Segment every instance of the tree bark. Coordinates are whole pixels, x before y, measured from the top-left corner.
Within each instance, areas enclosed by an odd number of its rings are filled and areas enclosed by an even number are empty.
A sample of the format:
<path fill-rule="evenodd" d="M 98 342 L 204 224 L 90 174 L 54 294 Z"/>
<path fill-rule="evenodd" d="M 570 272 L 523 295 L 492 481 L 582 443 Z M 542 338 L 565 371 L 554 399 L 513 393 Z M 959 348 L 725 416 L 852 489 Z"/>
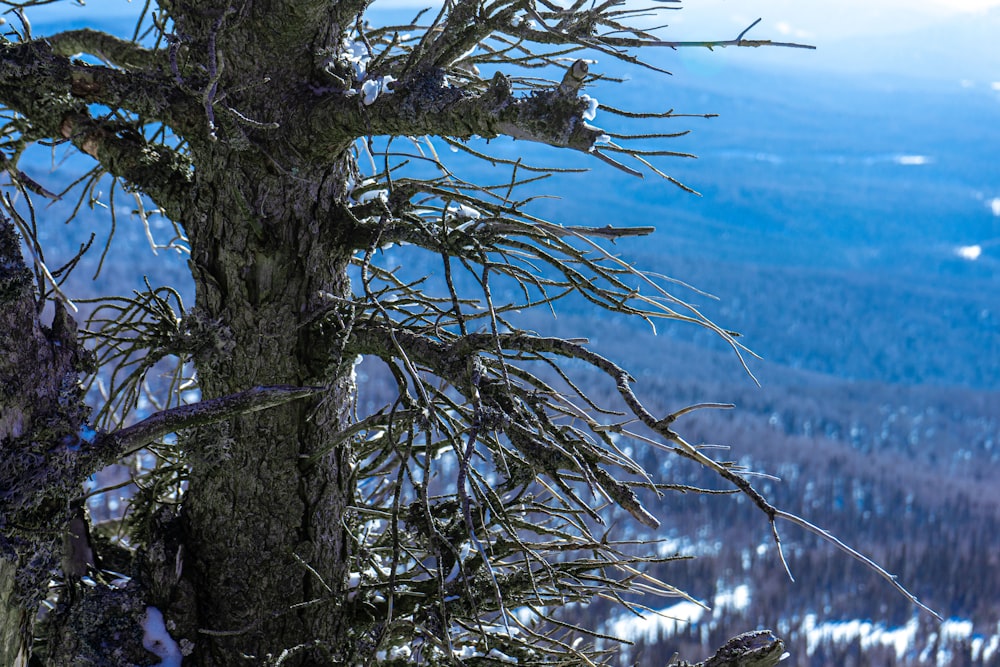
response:
<path fill-rule="evenodd" d="M 24 665 L 32 651 L 31 638 L 35 633 L 40 605 L 48 592 L 49 582 L 59 572 L 65 554 L 63 536 L 79 504 L 83 480 L 94 471 L 94 458 L 82 448 L 79 433 L 88 413 L 77 378 L 86 368 L 86 356 L 77 342 L 75 323 L 61 303 L 57 303 L 50 328 L 41 324 L 32 277 L 21 258 L 20 243 L 11 221 L 0 215 L 0 526 L 4 530 L 0 538 L 0 665 Z"/>
<path fill-rule="evenodd" d="M 264 658 L 323 637 L 321 652 L 340 659 L 350 621 L 340 602 L 351 554 L 345 527 L 346 509 L 353 497 L 350 450 L 327 445 L 345 427 L 354 389 L 350 379 L 351 361 L 316 351 L 311 323 L 329 308 L 330 298 L 349 296 L 345 244 L 338 237 L 338 210 L 350 161 L 342 158 L 318 172 L 301 171 L 293 178 L 269 168 L 260 154 L 252 158 L 213 146 L 217 154 L 200 163 L 219 165 L 201 170 L 195 186 L 213 195 L 198 203 L 197 210 L 187 218 L 196 288 L 196 317 L 213 327 L 220 343 L 195 356 L 203 398 L 213 398 L 240 391 L 250 384 L 322 385 L 326 390 L 316 399 L 298 402 L 196 431 L 186 438 L 193 457 L 182 519 L 185 545 L 183 580 L 199 592 L 197 610 L 171 610 L 191 619 L 188 628 L 200 664 L 224 664 L 237 649 Z M 325 451 L 317 465 L 302 463 Z M 233 169 L 253 171 L 233 180 Z"/>
<path fill-rule="evenodd" d="M 689 667 L 773 667 L 787 656 L 784 650 L 784 643 L 769 631 L 756 631 L 741 634 L 729 640 L 712 657 Z M 686 667 L 686 663 L 682 663 L 677 667 Z"/>

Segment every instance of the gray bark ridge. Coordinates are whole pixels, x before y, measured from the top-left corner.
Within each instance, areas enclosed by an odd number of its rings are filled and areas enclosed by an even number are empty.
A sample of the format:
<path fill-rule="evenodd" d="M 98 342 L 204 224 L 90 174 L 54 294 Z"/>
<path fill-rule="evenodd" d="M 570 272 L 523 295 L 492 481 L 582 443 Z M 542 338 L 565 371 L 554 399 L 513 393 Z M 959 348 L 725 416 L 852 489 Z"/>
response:
<path fill-rule="evenodd" d="M 783 641 L 775 636 L 769 630 L 760 630 L 741 634 L 729 640 L 711 657 L 701 662 L 692 664 L 685 662 L 675 663 L 672 667 L 772 667 L 787 657 Z"/>

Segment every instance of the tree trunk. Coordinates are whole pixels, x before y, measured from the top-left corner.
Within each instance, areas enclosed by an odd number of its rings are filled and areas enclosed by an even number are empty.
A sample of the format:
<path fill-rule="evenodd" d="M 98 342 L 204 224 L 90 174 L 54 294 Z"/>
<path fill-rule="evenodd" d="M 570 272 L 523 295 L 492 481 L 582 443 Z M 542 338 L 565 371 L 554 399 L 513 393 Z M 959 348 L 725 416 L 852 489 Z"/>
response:
<path fill-rule="evenodd" d="M 78 501 L 91 459 L 80 455 L 79 429 L 87 414 L 77 377 L 86 368 L 77 341 L 75 323 L 60 303 L 56 305 L 51 328 L 41 325 L 32 278 L 21 257 L 20 242 L 11 221 L 0 215 L 0 526 L 4 530 L 0 542 L 0 665 L 24 665 L 30 652 L 30 641 L 41 601 L 46 597 L 48 585 L 63 560 L 63 534 L 73 515 L 72 504 Z"/>
<path fill-rule="evenodd" d="M 327 445 L 345 425 L 354 390 L 350 377 L 351 362 L 331 353 L 320 354 L 311 338 L 315 319 L 350 294 L 346 269 L 349 258 L 338 235 L 338 202 L 343 200 L 352 162 L 345 158 L 314 172 L 302 171 L 293 176 L 275 169 L 261 152 L 239 153 L 216 143 L 210 156 L 200 157 L 197 186 L 203 194 L 187 220 L 197 295 L 191 326 L 214 336 L 214 343 L 195 355 L 198 379 L 204 398 L 222 397 L 256 385 L 327 386 L 319 400 L 301 401 L 202 429 L 187 436 L 193 456 L 182 520 L 184 534 L 183 581 L 197 592 L 196 628 L 187 627 L 200 664 L 231 664 L 238 649 L 262 659 L 292 647 L 321 642 L 316 650 L 341 660 L 349 623 L 339 595 L 350 563 L 344 512 L 352 499 L 351 451 Z M 317 452 L 326 452 L 315 466 L 304 463 Z"/>

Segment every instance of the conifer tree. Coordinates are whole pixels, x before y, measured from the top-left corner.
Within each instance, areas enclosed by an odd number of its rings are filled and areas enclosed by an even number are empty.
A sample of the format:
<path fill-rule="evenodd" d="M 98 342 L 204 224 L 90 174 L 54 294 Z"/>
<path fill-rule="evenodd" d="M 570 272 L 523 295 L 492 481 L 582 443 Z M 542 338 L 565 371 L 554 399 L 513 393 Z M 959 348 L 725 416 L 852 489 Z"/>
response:
<path fill-rule="evenodd" d="M 674 422 L 686 412 L 651 414 L 629 372 L 577 339 L 547 337 L 518 326 L 518 311 L 555 308 L 570 296 L 622 317 L 679 320 L 712 330 L 739 351 L 736 339 L 672 293 L 670 282 L 622 262 L 607 243 L 653 232 L 653 228 L 585 220 L 543 220 L 532 213 L 530 194 L 551 170 L 497 155 L 489 140 L 515 139 L 578 152 L 593 164 L 592 179 L 608 168 L 666 179 L 671 137 L 668 108 L 614 109 L 586 93 L 603 75 L 592 58 L 659 71 L 663 52 L 682 46 L 762 46 L 767 41 L 673 42 L 636 7 L 620 1 L 450 0 L 395 26 L 362 0 L 148 0 L 133 35 L 79 28 L 37 37 L 29 24 L 36 1 L 8 2 L 0 55 L 0 156 L 4 170 L 0 255 L 0 665 L 84 665 L 160 665 L 495 664 L 594 664 L 609 660 L 616 642 L 560 618 L 553 609 L 599 596 L 625 600 L 634 592 L 681 594 L 642 570 L 653 558 L 603 531 L 604 507 L 614 505 L 652 529 L 659 521 L 639 500 L 668 494 L 618 444 L 627 437 L 706 466 L 764 510 L 764 521 L 797 520 L 766 503 L 739 469 L 686 442 Z M 162 219 L 175 231 L 160 249 L 185 253 L 194 300 L 186 304 L 176 286 L 147 282 L 144 290 L 85 302 L 63 288 L 82 254 L 105 252 L 115 229 L 136 225 L 149 235 Z M 47 261 L 45 235 L 60 233 L 46 206 L 54 200 L 107 204 L 113 230 L 61 267 Z M 109 526 L 90 526 L 82 484 L 105 465 L 133 461 L 138 489 L 128 512 Z M 775 664 L 783 647 L 769 632 L 739 636 L 705 665 Z M 43 146 L 90 160 L 69 189 L 21 164 L 22 155 Z M 360 409 L 357 367 L 363 357 L 384 370 L 394 395 L 373 410 Z M 444 145 L 499 169 L 497 181 L 466 179 L 438 155 Z M 571 375 L 584 366 L 617 392 L 618 401 L 601 405 Z M 436 266 L 417 278 L 385 260 L 392 244 L 410 266 Z M 597 112 L 635 129 L 611 131 L 596 121 Z"/>

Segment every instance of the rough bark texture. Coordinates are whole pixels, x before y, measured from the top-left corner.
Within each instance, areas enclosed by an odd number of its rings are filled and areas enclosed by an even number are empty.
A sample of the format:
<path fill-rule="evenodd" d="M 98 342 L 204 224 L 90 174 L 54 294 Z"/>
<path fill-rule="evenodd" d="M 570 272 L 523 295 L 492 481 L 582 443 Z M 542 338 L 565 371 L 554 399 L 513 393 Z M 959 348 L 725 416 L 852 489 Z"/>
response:
<path fill-rule="evenodd" d="M 0 665 L 23 665 L 30 654 L 37 610 L 64 558 L 63 535 L 73 517 L 71 502 L 79 497 L 84 479 L 93 471 L 89 457 L 82 455 L 78 433 L 87 413 L 78 383 L 79 374 L 85 370 L 84 355 L 78 346 L 75 324 L 64 308 L 57 305 L 51 327 L 41 325 L 31 275 L 23 263 L 17 236 L 10 221 L 0 215 L 0 527 L 3 531 L 0 541 Z"/>
<path fill-rule="evenodd" d="M 692 667 L 775 667 L 786 655 L 783 642 L 768 631 L 758 631 L 745 633 L 731 639 L 710 658 L 691 666 Z M 683 663 L 677 667 L 684 667 Z"/>
<path fill-rule="evenodd" d="M 275 171 L 260 154 L 247 156 L 213 147 L 215 154 L 200 163 L 216 163 L 219 170 L 248 170 L 246 176 L 224 184 L 196 181 L 207 195 L 188 219 L 196 279 L 198 316 L 217 323 L 225 342 L 198 359 L 199 380 L 205 397 L 223 396 L 253 384 L 326 385 L 322 398 L 249 415 L 189 436 L 196 454 L 183 518 L 186 548 L 184 574 L 195 589 L 212 593 L 200 596 L 199 616 L 212 621 L 196 626 L 220 633 L 189 637 L 208 655 L 229 656 L 238 646 L 245 651 L 248 636 L 259 638 L 258 656 L 273 655 L 315 637 L 329 637 L 332 646 L 343 646 L 342 610 L 329 603 L 305 613 L 280 612 L 293 604 L 309 602 L 324 593 L 322 584 L 346 581 L 347 549 L 343 520 L 351 495 L 351 453 L 338 448 L 323 457 L 321 465 L 303 467 L 302 461 L 325 448 L 325 439 L 343 429 L 353 389 L 346 377 L 349 368 L 316 354 L 308 326 L 326 304 L 320 294 L 347 296 L 346 260 L 333 204 L 343 197 L 344 160 L 312 173 L 301 169 L 295 179 Z M 255 217 L 260 231 L 246 221 L 247 214 Z"/>

